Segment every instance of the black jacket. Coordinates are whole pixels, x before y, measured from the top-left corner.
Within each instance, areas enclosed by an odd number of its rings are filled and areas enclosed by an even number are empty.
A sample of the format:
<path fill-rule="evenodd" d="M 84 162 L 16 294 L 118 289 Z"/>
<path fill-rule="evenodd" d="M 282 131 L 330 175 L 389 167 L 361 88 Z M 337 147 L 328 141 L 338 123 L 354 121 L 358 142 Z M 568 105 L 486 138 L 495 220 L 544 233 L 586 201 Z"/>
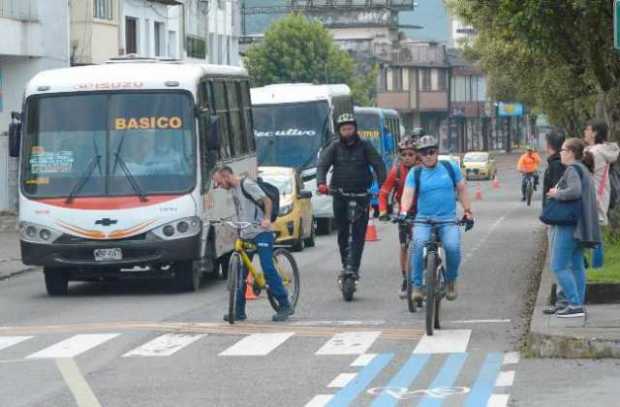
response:
<path fill-rule="evenodd" d="M 381 157 L 374 147 L 369 142 L 362 139 L 356 134 L 354 142 L 350 145 L 345 145 L 339 138 L 333 141 L 321 152 L 317 169 L 317 185 L 325 184 L 328 170 L 333 166 L 333 172 L 330 184 L 331 189 L 342 189 L 346 192 L 364 192 L 372 185 L 372 176 L 369 166 L 372 167 L 377 178 L 379 185 L 382 185 L 386 177 L 386 170 L 385 165 Z"/>
<path fill-rule="evenodd" d="M 552 155 L 547 158 L 548 164 L 544 174 L 543 187 L 543 208 L 546 204 L 547 200 L 546 195 L 549 190 L 557 185 L 564 173 L 566 168 L 561 162 L 560 153 L 557 153 Z"/>

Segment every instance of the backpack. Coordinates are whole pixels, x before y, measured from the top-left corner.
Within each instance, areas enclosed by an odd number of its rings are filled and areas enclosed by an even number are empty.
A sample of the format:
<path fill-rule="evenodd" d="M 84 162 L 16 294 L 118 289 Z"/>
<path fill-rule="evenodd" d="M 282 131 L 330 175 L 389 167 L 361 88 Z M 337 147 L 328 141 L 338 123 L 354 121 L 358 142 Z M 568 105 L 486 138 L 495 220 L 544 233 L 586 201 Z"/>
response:
<path fill-rule="evenodd" d="M 415 198 L 416 202 L 416 208 L 418 208 L 418 204 L 421 188 L 421 174 L 423 167 L 416 167 L 414 170 L 414 177 L 416 188 Z M 455 190 L 457 185 L 456 179 L 456 175 L 453 167 L 450 162 L 440 160 L 439 163 L 441 163 L 448 172 L 452 181 Z"/>
<path fill-rule="evenodd" d="M 280 195 L 279 190 L 277 187 L 270 183 L 264 181 L 259 176 L 256 180 L 257 184 L 265 194 L 272 202 L 272 208 L 270 221 L 275 222 L 279 214 L 279 203 Z M 258 207 L 264 212 L 264 207 L 263 203 L 257 201 L 248 193 L 246 191 L 244 187 L 244 183 L 246 178 L 243 178 L 241 182 L 241 190 L 245 197 L 250 200 Z"/>
<path fill-rule="evenodd" d="M 620 162 L 615 163 L 610 165 L 608 171 L 608 175 L 610 187 L 610 198 L 609 209 L 613 209 L 620 206 Z"/>

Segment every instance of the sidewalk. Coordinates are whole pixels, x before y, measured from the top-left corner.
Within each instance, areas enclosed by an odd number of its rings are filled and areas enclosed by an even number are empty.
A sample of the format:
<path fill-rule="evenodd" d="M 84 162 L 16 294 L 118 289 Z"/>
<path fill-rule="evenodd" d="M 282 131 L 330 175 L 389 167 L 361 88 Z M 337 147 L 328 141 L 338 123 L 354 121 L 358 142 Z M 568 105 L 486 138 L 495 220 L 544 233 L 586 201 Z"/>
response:
<path fill-rule="evenodd" d="M 22 264 L 20 257 L 19 240 L 19 236 L 17 232 L 0 232 L 0 281 L 22 273 L 26 271 L 32 270 L 32 268 Z"/>
<path fill-rule="evenodd" d="M 528 342 L 528 349 L 532 356 L 538 357 L 569 358 L 620 358 L 620 304 L 586 305 L 587 314 L 586 318 L 561 319 L 554 316 L 542 315 L 543 307 L 549 303 L 549 298 L 554 280 L 551 272 L 547 267 L 548 261 L 546 261 L 542 276 L 535 307 L 532 317 Z"/>

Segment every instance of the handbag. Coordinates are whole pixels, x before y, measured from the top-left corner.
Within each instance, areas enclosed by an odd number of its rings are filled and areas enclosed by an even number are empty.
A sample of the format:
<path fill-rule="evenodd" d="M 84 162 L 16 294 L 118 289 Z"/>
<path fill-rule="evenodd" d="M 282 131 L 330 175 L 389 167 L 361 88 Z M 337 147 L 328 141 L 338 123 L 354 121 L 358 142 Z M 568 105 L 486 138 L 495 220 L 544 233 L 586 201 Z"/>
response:
<path fill-rule="evenodd" d="M 553 198 L 549 198 L 539 219 L 544 223 L 548 225 L 561 225 L 565 226 L 572 225 L 577 225 L 579 219 L 582 215 L 582 200 L 581 198 L 569 201 L 563 201 Z M 574 166 L 578 173 L 583 182 L 583 175 L 580 168 L 578 166 Z"/>

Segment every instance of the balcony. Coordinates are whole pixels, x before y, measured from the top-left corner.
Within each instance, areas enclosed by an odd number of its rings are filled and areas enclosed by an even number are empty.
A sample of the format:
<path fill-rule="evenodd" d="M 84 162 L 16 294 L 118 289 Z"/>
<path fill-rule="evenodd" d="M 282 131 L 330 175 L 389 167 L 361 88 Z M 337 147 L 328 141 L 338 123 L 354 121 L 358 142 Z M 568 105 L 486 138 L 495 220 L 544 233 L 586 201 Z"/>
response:
<path fill-rule="evenodd" d="M 399 92 L 382 92 L 378 93 L 377 98 L 377 106 L 383 108 L 387 108 L 394 109 L 402 111 L 407 111 L 411 110 L 409 101 L 410 95 L 408 91 L 403 91 Z"/>
<path fill-rule="evenodd" d="M 419 94 L 419 103 L 418 110 L 421 112 L 447 112 L 449 104 L 448 91 L 432 91 L 428 92 L 421 91 Z"/>
<path fill-rule="evenodd" d="M 38 17 L 37 8 L 33 1 L 29 0 L 0 0 L 0 18 L 4 18 L 28 22 L 37 21 Z"/>

